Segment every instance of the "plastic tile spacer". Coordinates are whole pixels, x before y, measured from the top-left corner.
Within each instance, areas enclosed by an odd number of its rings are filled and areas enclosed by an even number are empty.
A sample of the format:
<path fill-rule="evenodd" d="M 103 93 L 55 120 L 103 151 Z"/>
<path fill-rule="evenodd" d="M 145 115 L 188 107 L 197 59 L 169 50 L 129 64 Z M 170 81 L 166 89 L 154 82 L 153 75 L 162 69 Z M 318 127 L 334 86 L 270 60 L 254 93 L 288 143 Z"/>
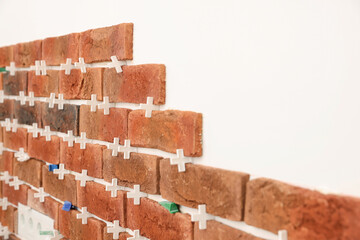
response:
<path fill-rule="evenodd" d="M 179 212 L 178 205 L 172 202 L 168 201 L 163 201 L 158 203 L 165 208 L 171 213 L 173 213 L 171 214 L 175 213 Z"/>
<path fill-rule="evenodd" d="M 68 201 L 65 201 L 63 206 L 62 209 L 62 210 L 66 211 L 70 211 L 71 209 L 75 209 L 76 207 L 72 205 L 72 203 Z"/>
<path fill-rule="evenodd" d="M 50 164 L 49 167 L 49 171 L 51 172 L 55 169 L 59 169 L 59 165 L 55 164 Z"/>

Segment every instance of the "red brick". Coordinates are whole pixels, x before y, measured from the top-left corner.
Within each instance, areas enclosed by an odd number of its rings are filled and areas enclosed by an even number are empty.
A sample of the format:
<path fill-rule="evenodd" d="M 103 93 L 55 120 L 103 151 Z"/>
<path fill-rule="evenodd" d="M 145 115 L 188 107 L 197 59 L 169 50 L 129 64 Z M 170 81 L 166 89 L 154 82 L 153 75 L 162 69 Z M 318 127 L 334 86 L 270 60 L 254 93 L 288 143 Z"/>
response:
<path fill-rule="evenodd" d="M 202 156 L 202 114 L 193 112 L 172 110 L 162 111 L 153 111 L 151 118 L 145 118 L 145 110 L 137 110 L 131 112 L 129 115 L 129 129 L 128 134 L 133 146 L 152 148 L 163 150 L 168 152 L 175 153 L 177 149 L 184 149 L 184 156 Z"/>
<path fill-rule="evenodd" d="M 91 99 L 91 94 L 97 94 L 97 100 L 102 101 L 102 90 L 103 74 L 104 68 L 88 68 L 86 73 L 81 73 L 80 69 L 73 69 L 70 74 L 71 75 L 66 75 L 64 71 L 60 72 L 59 85 L 59 92 L 64 94 L 64 99 Z"/>
<path fill-rule="evenodd" d="M 164 240 L 172 239 L 173 240 L 182 240 L 193 239 L 193 223 L 192 223 L 189 215 L 187 214 L 178 213 L 172 214 L 158 203 L 154 201 L 147 198 L 142 198 L 140 205 L 133 205 L 133 199 L 128 199 L 127 204 L 127 224 L 130 229 L 139 229 L 141 235 L 151 239 Z"/>
<path fill-rule="evenodd" d="M 133 23 L 124 23 L 118 25 L 90 30 L 80 33 L 80 40 L 79 57 L 83 57 L 86 63 L 98 62 L 103 61 L 109 61 L 111 56 L 116 56 L 120 60 L 133 59 Z"/>
<path fill-rule="evenodd" d="M 15 230 L 15 219 L 17 216 L 16 212 L 16 208 L 12 206 L 7 206 L 7 209 L 5 210 L 0 209 L 0 219 L 2 226 L 7 226 L 9 231 L 12 232 L 16 231 Z"/>
<path fill-rule="evenodd" d="M 72 219 L 72 215 L 73 213 L 75 214 L 80 213 L 80 212 L 76 210 L 66 211 L 62 210 L 62 209 L 61 205 L 58 210 L 59 214 L 59 230 L 60 232 L 65 238 L 70 239 L 71 235 L 71 228 L 73 227 L 71 219 Z"/>
<path fill-rule="evenodd" d="M 117 192 L 117 197 L 113 198 L 110 191 L 106 191 L 104 186 L 98 183 L 92 182 L 87 182 L 85 187 L 81 187 L 78 182 L 77 187 L 78 207 L 87 207 L 88 211 L 103 219 L 111 222 L 115 220 L 119 220 L 121 226 L 125 226 L 125 204 L 126 192 L 120 191 Z"/>
<path fill-rule="evenodd" d="M 55 93 L 57 98 L 59 91 L 59 71 L 57 70 L 47 70 L 47 74 L 45 75 L 37 75 L 36 76 L 35 71 L 32 71 L 28 72 L 28 91 L 30 92 L 34 92 L 34 96 L 37 97 L 49 97 L 51 93 Z"/>
<path fill-rule="evenodd" d="M 4 151 L 0 157 L 0 171 L 8 171 L 9 173 L 9 175 L 13 175 L 13 171 L 15 159 L 14 156 L 14 152 Z"/>
<path fill-rule="evenodd" d="M 14 161 L 14 175 L 18 176 L 19 179 L 24 181 L 36 187 L 41 187 L 41 175 L 42 167 L 44 164 L 43 162 L 35 159 L 28 159 L 30 160 L 24 162 Z"/>
<path fill-rule="evenodd" d="M 24 148 L 25 152 L 27 151 L 27 129 L 23 128 L 17 128 L 17 130 L 16 132 L 8 131 L 4 130 L 3 134 L 4 140 L 4 146 L 13 150 L 19 150 L 19 148 Z"/>
<path fill-rule="evenodd" d="M 141 191 L 146 192 L 152 194 L 159 194 L 159 180 L 160 182 L 159 164 L 161 157 L 151 155 L 135 153 L 131 153 L 130 159 L 123 159 L 123 153 L 119 153 L 118 156 L 112 156 L 112 150 L 105 149 L 103 153 L 103 162 L 104 160 L 103 169 L 103 173 L 105 181 L 111 182 L 113 178 L 117 178 L 119 185 L 128 187 L 133 188 L 133 184 L 139 184 L 141 188 Z"/>
<path fill-rule="evenodd" d="M 34 102 L 34 106 L 29 106 L 29 102 L 26 102 L 25 105 L 21 105 L 19 101 L 14 102 L 14 118 L 17 119 L 19 124 L 33 125 L 31 124 L 36 123 L 37 123 L 39 128 L 40 126 L 41 128 L 41 105 L 39 101 Z"/>
<path fill-rule="evenodd" d="M 16 71 L 14 76 L 11 76 L 9 72 L 4 73 L 3 78 L 3 86 L 4 94 L 7 95 L 19 95 L 19 91 L 24 91 L 24 94 L 27 94 L 27 90 L 28 72 L 26 71 Z"/>
<path fill-rule="evenodd" d="M 3 77 L 4 73 L 0 72 L 0 90 L 3 90 Z"/>
<path fill-rule="evenodd" d="M 66 174 L 65 173 L 63 181 L 58 179 L 58 175 L 53 173 L 53 172 L 48 171 L 48 167 L 47 166 L 43 166 L 42 171 L 42 181 L 44 189 L 44 191 L 57 198 L 63 201 L 70 201 L 73 205 L 77 206 L 77 196 L 76 181 L 74 176 L 70 174 Z"/>
<path fill-rule="evenodd" d="M 113 234 L 111 233 L 107 233 L 107 227 L 104 228 L 104 233 L 103 240 L 113 240 Z M 120 233 L 119 236 L 119 240 L 127 240 L 127 239 L 132 237 L 131 235 L 125 232 L 124 233 Z"/>
<path fill-rule="evenodd" d="M 216 221 L 212 220 L 211 221 L 207 221 L 207 228 L 203 230 L 201 230 L 200 231 L 198 222 L 195 223 L 194 230 L 194 239 L 199 240 L 232 240 L 262 240 L 262 238 L 259 238 L 244 232 L 228 226 Z"/>
<path fill-rule="evenodd" d="M 14 187 L 10 187 L 7 183 L 6 185 L 5 182 L 2 182 L 3 196 L 8 198 L 8 201 L 16 205 L 19 203 L 26 205 L 27 203 L 27 192 L 30 187 L 24 184 L 23 184 L 19 186 L 19 190 L 15 190 Z"/>
<path fill-rule="evenodd" d="M 27 205 L 33 209 L 34 209 L 39 212 L 46 215 L 51 218 L 54 219 L 54 228 L 59 230 L 58 223 L 59 209 L 62 205 L 58 202 L 50 197 L 45 197 L 44 202 L 40 202 L 40 198 L 35 198 L 34 195 L 37 191 L 30 189 L 28 191 L 28 200 Z"/>
<path fill-rule="evenodd" d="M 29 67 L 32 65 L 34 65 L 36 60 L 41 60 L 42 58 L 42 40 L 38 40 L 30 42 L 16 44 L 14 47 L 14 57 L 15 65 L 18 67 Z"/>
<path fill-rule="evenodd" d="M 2 121 L 6 119 L 7 118 L 13 119 L 14 111 L 14 104 L 15 100 L 4 99 L 4 102 L 2 103 L 0 103 L 0 121 Z"/>
<path fill-rule="evenodd" d="M 160 175 L 161 173 L 160 187 L 161 195 L 166 199 L 175 203 L 191 207 L 196 208 L 201 204 L 206 204 L 206 208 L 207 212 L 221 217 L 239 221 L 243 219 L 243 214 L 245 195 L 246 184 L 249 179 L 249 175 L 244 173 L 225 170 L 199 165 L 187 164 L 185 172 L 178 172 L 178 169 L 176 165 L 171 166 L 169 159 L 160 162 Z"/>
<path fill-rule="evenodd" d="M 60 147 L 60 162 L 64 164 L 66 169 L 74 171 L 81 173 L 83 169 L 84 170 L 88 170 L 87 175 L 98 178 L 103 178 L 102 168 L 103 164 L 103 150 L 105 147 L 98 144 L 86 144 L 86 149 L 80 149 L 80 144 L 74 143 L 73 147 L 68 147 L 68 143 L 61 140 Z"/>
<path fill-rule="evenodd" d="M 28 154 L 30 157 L 45 161 L 52 164 L 59 164 L 60 158 L 60 138 L 57 136 L 51 136 L 51 141 L 46 141 L 46 137 L 41 137 L 39 136 L 36 138 L 33 137 L 32 133 L 28 133 Z"/>
<path fill-rule="evenodd" d="M 57 37 L 53 37 L 47 38 L 43 40 L 42 49 L 42 59 L 46 61 L 47 65 L 59 65 L 66 62 L 66 58 L 71 58 L 73 63 L 78 61 L 79 55 L 78 56 L 79 50 L 79 39 L 80 33 L 73 33 L 66 35 Z"/>
<path fill-rule="evenodd" d="M 10 66 L 10 62 L 14 61 L 13 56 L 13 46 L 5 46 L 0 48 L 0 67 L 3 67 Z"/>
<path fill-rule="evenodd" d="M 166 87 L 165 76 L 166 76 L 165 65 L 159 64 L 147 64 L 143 65 L 122 66 L 123 72 L 118 74 L 114 68 L 104 70 L 104 82 L 103 86 L 104 92 L 104 96 L 109 96 L 110 102 L 118 102 L 141 103 L 146 103 L 148 97 L 153 97 L 154 101 L 154 104 L 165 104 Z"/>
<path fill-rule="evenodd" d="M 343 196 L 329 195 L 322 194 L 318 192 L 289 185 L 275 180 L 261 178 L 250 181 L 247 186 L 247 190 L 245 214 L 245 222 L 250 225 L 265 229 L 275 233 L 283 229 L 287 230 L 289 239 L 293 240 L 308 239 L 327 240 L 350 239 L 360 239 L 360 221 L 353 221 L 360 218 L 360 199 Z"/>
<path fill-rule="evenodd" d="M 80 132 L 86 132 L 86 137 L 90 139 L 94 139 L 112 142 L 115 137 L 119 138 L 121 143 L 123 144 L 125 139 L 127 139 L 128 121 L 128 115 L 130 111 L 129 109 L 115 108 L 110 108 L 110 115 L 104 115 L 103 109 L 99 109 L 95 112 L 90 112 L 90 106 L 84 105 L 80 105 Z"/>

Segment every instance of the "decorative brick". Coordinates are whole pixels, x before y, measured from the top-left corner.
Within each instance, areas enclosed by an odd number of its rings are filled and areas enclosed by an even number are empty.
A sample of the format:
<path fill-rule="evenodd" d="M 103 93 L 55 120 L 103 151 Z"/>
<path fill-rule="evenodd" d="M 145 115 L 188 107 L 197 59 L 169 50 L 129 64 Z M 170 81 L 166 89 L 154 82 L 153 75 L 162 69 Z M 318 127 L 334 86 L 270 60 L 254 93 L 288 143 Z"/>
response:
<path fill-rule="evenodd" d="M 80 144 L 74 143 L 73 147 L 68 147 L 68 143 L 61 140 L 60 147 L 60 163 L 64 163 L 66 169 L 74 171 L 81 173 L 83 169 L 89 171 L 86 173 L 90 176 L 98 178 L 103 178 L 103 169 L 102 171 L 103 163 L 103 150 L 105 147 L 98 144 L 86 144 L 86 149 L 80 149 Z"/>
<path fill-rule="evenodd" d="M 24 184 L 23 184 L 19 186 L 19 190 L 15 190 L 14 187 L 10 187 L 7 183 L 6 185 L 5 182 L 2 182 L 3 196 L 3 197 L 7 197 L 9 202 L 16 205 L 19 203 L 26 205 L 27 203 L 27 192 L 30 187 Z"/>
<path fill-rule="evenodd" d="M 130 229 L 139 229 L 141 235 L 151 239 L 164 240 L 172 239 L 173 240 L 193 240 L 193 223 L 192 223 L 189 215 L 187 214 L 178 213 L 172 214 L 158 203 L 154 201 L 147 198 L 141 198 L 141 205 L 134 205 L 133 199 L 128 199 L 127 204 L 127 224 Z"/>
<path fill-rule="evenodd" d="M 249 179 L 249 175 L 244 173 L 225 170 L 200 165 L 186 164 L 186 172 L 179 173 L 176 165 L 171 166 L 169 160 L 165 160 L 160 162 L 160 175 L 161 173 L 160 187 L 161 195 L 166 199 L 175 203 L 191 207 L 196 208 L 201 204 L 206 204 L 206 208 L 207 212 L 225 218 L 239 221 L 243 219 L 243 215 L 246 184 Z"/>
<path fill-rule="evenodd" d="M 42 49 L 42 59 L 46 61 L 47 65 L 60 65 L 61 63 L 65 63 L 67 58 L 71 58 L 73 63 L 78 61 L 79 55 L 78 56 L 79 50 L 79 39 L 80 33 L 73 33 L 66 35 L 57 37 L 53 37 L 47 38 L 43 40 Z"/>
<path fill-rule="evenodd" d="M 262 238 L 259 238 L 252 235 L 228 226 L 216 221 L 212 220 L 211 221 L 207 221 L 207 228 L 203 230 L 201 230 L 200 231 L 198 222 L 195 223 L 194 230 L 194 239 L 199 240 L 225 240 L 229 239 L 234 240 L 262 240 Z"/>
<path fill-rule="evenodd" d="M 80 33 L 80 40 L 79 57 L 83 57 L 86 63 L 98 62 L 103 61 L 109 61 L 111 56 L 116 56 L 120 60 L 128 60 L 133 58 L 133 23 L 124 23 L 122 24 L 116 25 L 108 27 L 93 29 Z"/>
<path fill-rule="evenodd" d="M 88 68 L 86 73 L 82 73 L 80 69 L 72 69 L 70 75 L 66 75 L 64 70 L 60 72 L 59 85 L 59 92 L 63 94 L 65 99 L 91 99 L 91 94 L 97 94 L 97 100 L 102 101 L 102 90 L 103 74 L 104 68 Z"/>
<path fill-rule="evenodd" d="M 51 141 L 46 141 L 46 137 L 40 137 L 40 136 L 36 138 L 33 137 L 32 133 L 28 133 L 28 155 L 33 158 L 34 158 L 48 162 L 52 164 L 59 164 L 60 158 L 60 138 L 57 136 L 51 136 Z"/>
<path fill-rule="evenodd" d="M 165 76 L 166 76 L 165 65 L 159 64 L 146 64 L 142 65 L 122 66 L 123 72 L 118 74 L 114 68 L 106 69 L 104 71 L 104 82 L 103 86 L 104 96 L 109 96 L 110 102 L 147 103 L 147 97 L 153 97 L 154 101 L 154 104 L 165 104 L 166 87 Z"/>
<path fill-rule="evenodd" d="M 78 207 L 87 207 L 88 211 L 103 219 L 111 222 L 115 220 L 119 220 L 121 226 L 125 227 L 125 216 L 126 192 L 122 191 L 117 191 L 117 197 L 111 197 L 111 192 L 105 190 L 105 186 L 98 183 L 92 182 L 87 182 L 85 187 L 81 187 L 79 183 L 77 185 L 77 189 Z"/>
<path fill-rule="evenodd" d="M 23 128 L 17 128 L 17 131 L 15 132 L 3 130 L 4 144 L 4 146 L 13 150 L 19 150 L 19 148 L 24 148 L 25 151 L 27 151 L 27 129 Z"/>
<path fill-rule="evenodd" d="M 19 91 L 24 91 L 25 94 L 27 94 L 27 90 L 28 72 L 26 71 L 16 71 L 14 76 L 11 76 L 9 72 L 4 73 L 3 76 L 3 86 L 4 94 L 7 95 L 19 95 Z"/>
<path fill-rule="evenodd" d="M 48 171 L 48 167 L 47 166 L 43 166 L 42 171 L 42 181 L 44 189 L 44 191 L 57 198 L 63 201 L 69 201 L 74 205 L 78 204 L 77 203 L 77 199 L 76 194 L 77 194 L 76 187 L 76 181 L 74 176 L 70 174 L 66 174 L 65 173 L 63 181 L 58 179 L 58 175 L 53 173 L 53 172 Z"/>
<path fill-rule="evenodd" d="M 177 149 L 184 149 L 184 156 L 202 156 L 202 114 L 193 112 L 172 110 L 162 111 L 153 111 L 151 118 L 145 118 L 145 110 L 137 110 L 131 112 L 129 115 L 129 129 L 128 134 L 133 146 L 153 148 L 163 150 L 168 152 L 175 153 Z"/>
<path fill-rule="evenodd" d="M 13 46 L 5 46 L 0 48 L 0 67 L 5 67 L 10 65 L 10 62 L 14 61 L 13 56 Z"/>
<path fill-rule="evenodd" d="M 325 195 L 318 192 L 305 189 L 293 186 L 274 180 L 263 178 L 259 178 L 249 182 L 247 186 L 247 190 L 245 214 L 245 222 L 250 225 L 265 229 L 275 233 L 283 229 L 287 230 L 289 239 L 295 240 L 310 239 L 330 240 L 347 239 L 360 239 L 360 221 L 353 221 L 360 218 L 360 199 L 343 196 L 329 195 Z"/>
<path fill-rule="evenodd" d="M 59 110 L 55 104 L 54 108 L 49 108 L 49 103 L 42 103 L 41 109 L 42 117 L 42 126 L 50 126 L 51 131 L 56 131 L 60 132 L 67 133 L 68 130 L 72 130 L 74 135 L 78 136 L 79 120 L 79 112 L 80 106 L 73 105 L 69 104 L 64 104 L 63 110 Z"/>
<path fill-rule="evenodd" d="M 6 210 L 2 210 L 0 207 L 0 221 L 2 226 L 7 226 L 9 231 L 11 232 L 15 232 L 15 218 L 17 218 L 16 209 L 16 208 L 12 206 L 8 206 Z"/>
<path fill-rule="evenodd" d="M 14 175 L 19 177 L 19 179 L 31 184 L 32 185 L 36 187 L 40 187 L 41 185 L 41 173 L 42 167 L 44 164 L 43 162 L 35 159 L 28 159 L 30 160 L 24 162 L 14 161 Z"/>
<path fill-rule="evenodd" d="M 4 99 L 4 102 L 2 103 L 0 103 L 0 121 L 2 121 L 6 119 L 7 118 L 13 119 L 14 109 L 14 104 L 15 100 Z"/>
<path fill-rule="evenodd" d="M 90 112 L 90 106 L 84 105 L 80 105 L 80 132 L 86 132 L 86 137 L 90 139 L 94 139 L 112 142 L 115 137 L 119 138 L 121 143 L 123 144 L 125 139 L 127 139 L 128 121 L 128 117 L 130 110 L 121 108 L 110 108 L 109 115 L 104 115 L 104 109 L 99 109 L 95 112 Z"/>
<path fill-rule="evenodd" d="M 14 57 L 15 65 L 18 67 L 29 67 L 32 65 L 34 65 L 36 60 L 41 60 L 42 58 L 42 40 L 38 40 L 30 42 L 16 44 L 14 47 Z"/>
<path fill-rule="evenodd" d="M 34 106 L 29 106 L 29 102 L 26 102 L 25 105 L 21 105 L 19 101 L 14 102 L 14 118 L 17 119 L 19 124 L 33 125 L 31 124 L 36 123 L 37 123 L 39 128 L 40 126 L 41 128 L 41 103 L 36 101 L 35 103 L 34 101 Z"/>
<path fill-rule="evenodd" d="M 112 156 L 112 150 L 105 149 L 103 153 L 103 173 L 105 181 L 111 182 L 113 178 L 117 178 L 119 185 L 128 187 L 133 188 L 133 184 L 139 184 L 141 188 L 140 190 L 151 194 L 159 194 L 159 180 L 160 182 L 159 164 L 161 157 L 151 155 L 135 153 L 131 153 L 130 159 L 123 159 L 123 153 L 119 153 L 118 156 Z"/>
<path fill-rule="evenodd" d="M 44 214 L 53 219 L 54 219 L 54 227 L 55 229 L 59 229 L 58 224 L 59 208 L 62 207 L 60 203 L 50 197 L 46 197 L 44 198 L 44 202 L 40 202 L 40 198 L 35 198 L 34 195 L 37 191 L 30 189 L 28 191 L 28 200 L 27 205 L 32 208 L 39 212 Z"/>
<path fill-rule="evenodd" d="M 9 173 L 9 175 L 13 175 L 13 171 L 15 159 L 14 156 L 14 152 L 4 151 L 0 157 L 0 170 L 1 172 L 8 171 Z"/>
<path fill-rule="evenodd" d="M 28 91 L 30 92 L 34 92 L 34 96 L 37 97 L 49 97 L 51 93 L 55 93 L 57 97 L 57 95 L 59 91 L 59 71 L 57 70 L 47 70 L 46 75 L 37 75 L 36 76 L 35 71 L 32 71 L 28 72 Z"/>

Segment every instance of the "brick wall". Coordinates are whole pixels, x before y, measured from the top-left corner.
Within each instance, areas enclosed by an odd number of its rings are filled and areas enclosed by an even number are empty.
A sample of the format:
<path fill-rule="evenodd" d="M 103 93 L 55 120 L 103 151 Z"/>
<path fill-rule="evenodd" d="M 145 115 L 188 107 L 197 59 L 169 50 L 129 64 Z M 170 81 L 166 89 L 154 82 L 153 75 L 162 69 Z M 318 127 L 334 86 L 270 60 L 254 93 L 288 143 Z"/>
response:
<path fill-rule="evenodd" d="M 257 239 L 326 240 L 360 240 L 360 199 L 344 196 L 325 194 L 269 179 L 251 179 L 249 174 L 214 168 L 195 163 L 196 158 L 202 156 L 202 114 L 188 111 L 169 110 L 165 109 L 166 67 L 162 64 L 127 65 L 132 58 L 133 24 L 126 23 L 119 25 L 14 45 L 0 48 L 0 67 L 6 67 L 7 71 L 0 74 L 0 139 L 1 203 L 0 216 L 1 226 L 0 237 L 18 240 L 17 209 L 19 202 L 53 219 L 56 239 L 168 239 L 177 240 L 226 239 L 253 240 Z M 68 211 L 62 209 L 67 200 L 74 206 Z M 179 211 L 172 212 L 167 206 L 179 206 Z"/>

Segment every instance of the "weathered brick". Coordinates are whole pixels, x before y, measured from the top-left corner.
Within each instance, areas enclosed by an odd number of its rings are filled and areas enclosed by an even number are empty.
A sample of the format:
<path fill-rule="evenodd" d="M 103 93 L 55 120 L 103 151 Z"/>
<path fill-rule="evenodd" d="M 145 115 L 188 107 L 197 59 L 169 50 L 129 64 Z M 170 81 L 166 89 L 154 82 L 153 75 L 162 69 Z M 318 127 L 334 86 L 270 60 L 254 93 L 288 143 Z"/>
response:
<path fill-rule="evenodd" d="M 16 208 L 12 206 L 7 206 L 7 209 L 5 210 L 0 209 L 0 221 L 2 226 L 7 226 L 9 231 L 12 232 L 16 231 L 15 230 L 15 219 L 17 216 L 16 212 Z"/>
<path fill-rule="evenodd" d="M 166 87 L 165 76 L 166 76 L 165 65 L 159 64 L 145 64 L 141 65 L 123 66 L 123 72 L 118 74 L 114 68 L 106 69 L 104 71 L 104 79 L 103 86 L 104 96 L 109 96 L 110 102 L 147 103 L 147 97 L 153 97 L 154 101 L 154 104 L 165 104 Z"/>
<path fill-rule="evenodd" d="M 90 112 L 90 106 L 84 105 L 80 105 L 80 132 L 86 132 L 86 137 L 90 139 L 94 139 L 112 142 L 115 137 L 119 138 L 121 143 L 124 143 L 124 140 L 127 139 L 128 120 L 129 109 L 115 108 L 110 108 L 109 115 L 104 115 L 103 109 L 99 109 L 95 112 Z"/>
<path fill-rule="evenodd" d="M 36 60 L 41 60 L 42 58 L 42 40 L 37 40 L 35 41 L 23 43 L 19 43 L 14 46 L 14 57 L 15 65 L 18 67 L 29 67 L 32 65 L 34 65 Z"/>
<path fill-rule="evenodd" d="M 51 131 L 56 131 L 60 132 L 67 133 L 68 130 L 72 130 L 74 135 L 78 135 L 79 123 L 79 112 L 80 106 L 72 105 L 68 104 L 64 104 L 62 111 L 58 109 L 57 105 L 54 106 L 54 108 L 49 108 L 49 105 L 46 103 L 42 103 L 41 109 L 42 117 L 42 126 L 50 126 Z"/>
<path fill-rule="evenodd" d="M 47 65 L 59 65 L 66 62 L 66 58 L 71 58 L 73 63 L 78 61 L 79 55 L 79 39 L 80 33 L 73 33 L 66 35 L 57 37 L 53 37 L 47 38 L 43 40 L 42 49 L 42 59 L 46 61 Z"/>
<path fill-rule="evenodd" d="M 111 182 L 113 177 L 118 179 L 118 184 L 122 186 L 130 187 L 132 188 L 134 184 L 140 184 L 141 190 L 142 191 L 152 194 L 159 194 L 159 180 L 160 182 L 159 164 L 161 157 L 151 155 L 136 153 L 131 153 L 130 159 L 123 159 L 123 153 L 119 153 L 118 156 L 112 156 L 112 150 L 105 149 L 103 153 L 103 173 L 105 181 Z"/>
<path fill-rule="evenodd" d="M 50 197 L 45 197 L 44 202 L 40 202 L 40 198 L 35 198 L 34 195 L 37 191 L 30 189 L 28 191 L 28 200 L 27 205 L 32 208 L 44 214 L 53 219 L 54 219 L 54 227 L 55 229 L 59 229 L 58 225 L 59 207 L 62 207 L 60 203 Z"/>
<path fill-rule="evenodd" d="M 78 207 L 87 207 L 88 211 L 105 220 L 110 221 L 119 220 L 121 226 L 125 227 L 125 216 L 126 192 L 122 191 L 117 191 L 117 197 L 111 197 L 111 192 L 105 190 L 105 186 L 98 183 L 92 182 L 87 182 L 85 187 L 81 187 L 79 183 L 77 185 L 77 189 Z"/>
<path fill-rule="evenodd" d="M 7 132 L 5 128 L 3 132 L 4 142 L 4 146 L 13 150 L 19 150 L 19 148 L 24 148 L 25 151 L 27 151 L 27 129 L 23 128 L 17 128 L 16 132 L 8 131 Z"/>
<path fill-rule="evenodd" d="M 0 121 L 2 121 L 6 119 L 7 118 L 13 119 L 14 111 L 14 104 L 15 100 L 4 99 L 4 102 L 2 103 L 0 103 Z"/>
<path fill-rule="evenodd" d="M 27 192 L 30 187 L 24 184 L 23 184 L 19 186 L 19 190 L 15 190 L 14 187 L 10 187 L 7 183 L 6 185 L 5 182 L 2 182 L 3 196 L 8 198 L 8 201 L 16 205 L 19 203 L 26 205 L 27 203 Z"/>
<path fill-rule="evenodd" d="M 46 137 L 41 137 L 39 136 L 36 138 L 33 137 L 32 133 L 28 133 L 28 155 L 33 158 L 34 158 L 48 162 L 52 164 L 59 164 L 60 158 L 60 138 L 57 136 L 51 136 L 51 141 L 46 141 Z"/>
<path fill-rule="evenodd" d="M 70 174 L 66 174 L 65 173 L 63 181 L 58 179 L 58 175 L 53 173 L 53 172 L 48 171 L 48 167 L 47 166 L 43 166 L 42 171 L 42 181 L 44 189 L 44 191 L 57 198 L 63 201 L 70 201 L 73 205 L 77 206 L 77 200 L 76 193 L 77 195 L 76 186 L 76 181 L 74 176 Z"/>
<path fill-rule="evenodd" d="M 5 46 L 0 48 L 0 67 L 5 67 L 10 65 L 10 62 L 14 61 L 13 54 L 13 46 Z"/>
<path fill-rule="evenodd" d="M 202 156 L 202 114 L 193 112 L 172 110 L 162 111 L 153 111 L 151 118 L 145 118 L 145 110 L 137 110 L 131 112 L 129 115 L 129 119 L 128 134 L 133 146 L 153 148 L 175 153 L 177 149 L 184 149 L 184 156 Z"/>
<path fill-rule="evenodd" d="M 60 163 L 64 163 L 66 169 L 74 171 L 81 173 L 83 169 L 89 171 L 86 173 L 90 176 L 98 178 L 103 178 L 103 173 L 102 169 L 103 163 L 103 150 L 105 147 L 98 144 L 86 144 L 86 149 L 80 149 L 80 144 L 76 143 L 73 144 L 73 147 L 68 147 L 68 143 L 61 140 L 60 147 Z"/>
<path fill-rule="evenodd" d="M 318 192 L 293 186 L 277 181 L 263 178 L 259 178 L 249 182 L 247 186 L 247 191 L 245 213 L 245 222 L 250 225 L 265 229 L 276 233 L 280 230 L 284 229 L 288 231 L 288 237 L 293 240 L 308 239 L 327 240 L 350 239 L 360 239 L 360 221 L 353 221 L 360 218 L 360 199 L 343 196 L 329 195 L 322 194 Z"/>
<path fill-rule="evenodd" d="M 4 151 L 0 157 L 0 170 L 1 172 L 6 171 L 10 172 L 9 173 L 9 175 L 13 175 L 14 164 L 15 160 L 14 156 L 14 152 Z"/>
<path fill-rule="evenodd" d="M 140 205 L 133 205 L 133 199 L 128 199 L 127 204 L 127 224 L 130 229 L 139 229 L 141 235 L 151 239 L 164 240 L 172 239 L 173 240 L 192 240 L 193 238 L 193 223 L 192 223 L 189 215 L 187 214 L 178 213 L 172 214 L 158 203 L 154 201 L 147 198 L 142 198 Z"/>
<path fill-rule="evenodd" d="M 36 187 L 40 187 L 41 185 L 41 175 L 42 167 L 44 164 L 43 162 L 35 159 L 28 159 L 30 160 L 24 162 L 14 161 L 14 175 L 18 176 L 19 179 L 31 184 L 32 185 Z"/>
<path fill-rule="evenodd" d="M 34 96 L 37 97 L 49 97 L 51 93 L 55 93 L 57 98 L 59 91 L 59 71 L 57 70 L 47 70 L 47 71 L 46 75 L 37 75 L 36 76 L 35 71 L 30 71 L 28 74 L 28 92 L 34 92 Z"/>
<path fill-rule="evenodd" d="M 7 95 L 19 95 L 19 91 L 24 91 L 25 94 L 27 94 L 28 71 L 16 71 L 14 76 L 11 76 L 9 72 L 4 73 L 3 78 L 3 86 L 4 94 Z"/>
<path fill-rule="evenodd" d="M 206 208 L 207 212 L 221 217 L 239 221 L 243 219 L 243 215 L 246 184 L 249 179 L 249 175 L 244 173 L 225 170 L 199 165 L 189 164 L 186 165 L 186 172 L 178 172 L 178 169 L 176 165 L 171 166 L 169 160 L 165 160 L 160 162 L 160 175 L 161 173 L 160 187 L 161 195 L 166 199 L 175 203 L 195 208 L 197 208 L 199 204 L 206 204 Z"/>
<path fill-rule="evenodd" d="M 71 75 L 66 75 L 64 71 L 60 72 L 59 85 L 59 92 L 63 94 L 65 99 L 91 99 L 91 94 L 97 94 L 97 100 L 102 101 L 102 90 L 103 74 L 104 68 L 88 68 L 86 73 L 82 73 L 79 69 L 73 69 L 70 74 Z"/>
<path fill-rule="evenodd" d="M 31 124 L 36 123 L 37 123 L 39 128 L 40 126 L 41 128 L 41 105 L 39 101 L 34 102 L 34 106 L 29 106 L 29 102 L 26 102 L 25 105 L 21 105 L 19 101 L 14 102 L 14 118 L 17 119 L 19 124 L 33 125 Z"/>
<path fill-rule="evenodd" d="M 98 62 L 103 61 L 109 61 L 111 56 L 116 56 L 120 60 L 125 60 L 133 58 L 133 23 L 124 23 L 122 24 L 116 25 L 108 27 L 93 29 L 80 33 L 80 40 L 79 57 L 83 57 L 86 63 Z"/>

